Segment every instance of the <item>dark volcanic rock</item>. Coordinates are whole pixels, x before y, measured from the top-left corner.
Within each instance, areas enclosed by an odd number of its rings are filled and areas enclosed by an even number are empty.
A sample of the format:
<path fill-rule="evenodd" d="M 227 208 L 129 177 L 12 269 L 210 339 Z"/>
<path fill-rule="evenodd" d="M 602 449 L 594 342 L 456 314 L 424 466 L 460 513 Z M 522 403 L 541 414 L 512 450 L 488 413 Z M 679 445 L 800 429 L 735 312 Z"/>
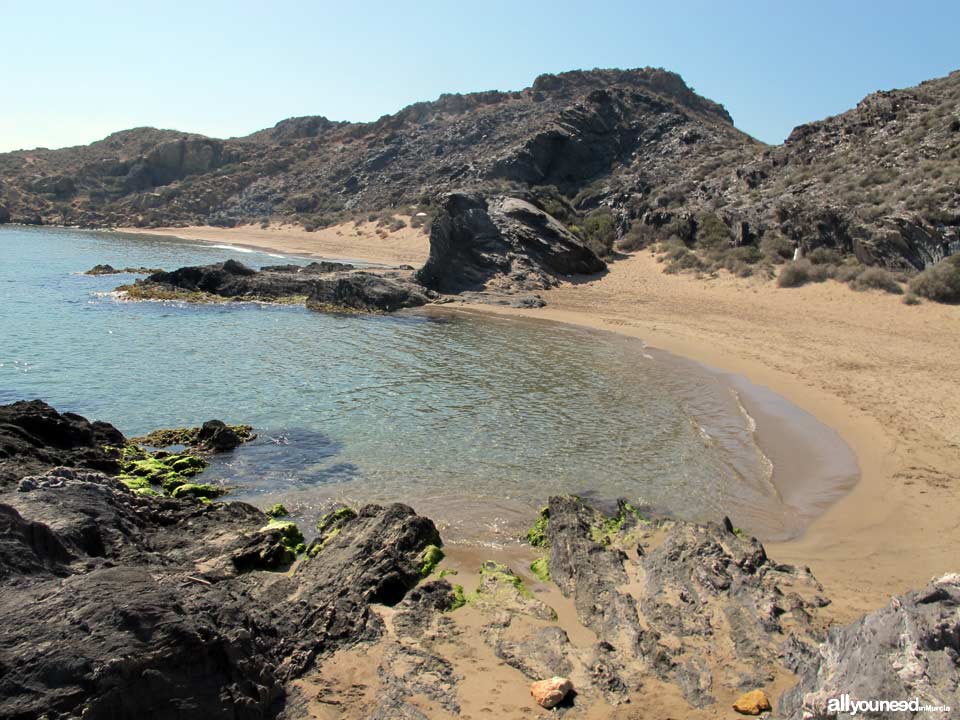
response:
<path fill-rule="evenodd" d="M 158 268 L 136 267 L 115 268 L 108 264 L 99 264 L 84 272 L 85 275 L 100 275 L 123 274 L 141 274 L 150 275 L 163 272 L 163 270 Z"/>
<path fill-rule="evenodd" d="M 289 272 L 259 272 L 234 260 L 229 260 L 223 263 L 204 266 L 186 266 L 170 272 L 157 273 L 137 282 L 137 286 L 165 286 L 171 289 L 193 292 L 201 292 L 228 298 L 260 298 L 275 299 L 292 296 L 304 296 L 308 294 L 311 279 L 308 275 Z"/>
<path fill-rule="evenodd" d="M 256 299 L 279 300 L 287 298 L 305 299 L 308 308 L 327 311 L 347 310 L 392 312 L 399 309 L 419 306 L 428 303 L 436 295 L 412 280 L 412 273 L 397 271 L 381 274 L 352 270 L 352 266 L 335 263 L 312 263 L 305 267 L 287 265 L 270 267 L 257 271 L 233 260 L 221 264 L 185 267 L 171 272 L 157 273 L 135 284 L 132 289 L 136 297 L 149 297 L 154 293 L 185 291 L 205 293 L 229 299 Z"/>
<path fill-rule="evenodd" d="M 307 301 L 307 308 L 316 310 L 337 309 L 347 309 L 365 311 L 380 311 L 391 312 L 399 309 L 420 306 L 429 302 L 435 294 L 409 279 L 409 275 L 391 277 L 358 271 L 353 273 L 338 274 L 329 279 L 320 279 L 313 283 Z"/>
<path fill-rule="evenodd" d="M 245 503 L 215 503 L 136 494 L 114 477 L 86 468 L 57 467 L 37 475 L 26 474 L 61 458 L 79 464 L 100 461 L 93 451 L 104 443 L 122 444 L 125 438 L 112 427 L 58 412 L 38 401 L 1 407 L 5 474 L 18 485 L 0 488 L 0 703 L 0 717 L 177 718 L 273 718 L 283 709 L 287 683 L 303 674 L 319 658 L 344 645 L 380 636 L 383 621 L 369 608 L 371 602 L 395 604 L 420 580 L 420 553 L 441 541 L 432 522 L 403 505 L 367 506 L 341 524 L 336 538 L 286 573 L 290 560 L 280 530 L 261 511 Z"/>
<path fill-rule="evenodd" d="M 369 602 L 395 603 L 420 579 L 418 553 L 438 539 L 434 525 L 405 506 L 367 507 L 342 527 L 336 543 L 301 563 L 294 574 L 242 571 L 235 564 L 269 520 L 260 511 L 242 503 L 210 504 L 137 496 L 113 479 L 91 471 L 57 470 L 21 481 L 21 491 L 0 495 L 0 526 L 4 531 L 0 549 L 0 612 L 6 620 L 0 636 L 0 716 L 33 718 L 45 712 L 99 718 L 255 718 L 275 716 L 283 705 L 284 683 L 304 673 L 318 657 L 344 644 L 379 636 L 382 622 L 369 610 Z"/>
<path fill-rule="evenodd" d="M 242 444 L 243 440 L 235 431 L 220 420 L 211 420 L 203 423 L 197 436 L 198 445 L 215 452 L 223 452 L 232 450 Z"/>
<path fill-rule="evenodd" d="M 950 574 L 934 580 L 925 588 L 894 598 L 887 607 L 869 614 L 849 626 L 831 629 L 829 637 L 803 669 L 800 683 L 784 695 L 780 703 L 780 715 L 793 720 L 804 718 L 834 718 L 838 713 L 829 710 L 829 701 L 847 694 L 852 701 L 885 700 L 920 700 L 921 705 L 960 707 L 960 575 Z M 900 711 L 862 713 L 877 718 L 899 718 L 905 715 Z"/>
<path fill-rule="evenodd" d="M 444 293 L 475 291 L 510 292 L 540 290 L 557 285 L 561 276 L 598 273 L 607 266 L 575 236 L 554 218 L 526 201 L 502 196 L 487 198 L 475 193 L 451 193 L 444 198 L 441 210 L 432 224 L 430 236 L 430 257 L 417 276 L 426 286 Z"/>
<path fill-rule="evenodd" d="M 109 451 L 105 446 L 120 447 L 124 442 L 124 436 L 110 424 L 102 422 L 90 422 L 80 416 L 70 413 L 60 413 L 40 400 L 18 402 L 0 407 L 0 489 L 22 476 L 60 465 L 64 466 L 92 468 L 111 473 L 120 472 L 116 452 Z"/>

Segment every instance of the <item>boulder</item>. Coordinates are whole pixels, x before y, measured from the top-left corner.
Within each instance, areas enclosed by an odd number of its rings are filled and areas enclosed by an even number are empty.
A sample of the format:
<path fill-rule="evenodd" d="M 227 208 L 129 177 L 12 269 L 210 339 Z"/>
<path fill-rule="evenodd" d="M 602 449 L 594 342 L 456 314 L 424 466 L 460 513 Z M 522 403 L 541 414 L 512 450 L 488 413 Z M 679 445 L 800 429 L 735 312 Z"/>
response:
<path fill-rule="evenodd" d="M 118 453 L 109 449 L 123 446 L 125 437 L 109 423 L 92 422 L 72 413 L 61 413 L 39 399 L 0 406 L 0 489 L 23 476 L 56 466 L 85 467 L 112 473 L 119 472 Z"/>
<path fill-rule="evenodd" d="M 530 687 L 530 692 L 535 701 L 539 705 L 547 709 L 553 708 L 562 702 L 573 689 L 572 683 L 569 679 L 561 677 L 553 677 L 545 680 L 533 682 Z"/>
<path fill-rule="evenodd" d="M 960 574 L 953 573 L 934 579 L 925 588 L 893 598 L 886 607 L 868 614 L 848 626 L 832 628 L 827 639 L 800 669 L 801 681 L 781 698 L 779 708 L 781 716 L 791 719 L 836 717 L 839 708 L 830 706 L 846 694 L 851 701 L 885 700 L 910 701 L 918 697 L 922 705 L 960 707 L 959 672 L 960 663 Z M 892 710 L 873 713 L 869 717 L 893 719 L 903 717 L 904 713 Z"/>
<path fill-rule="evenodd" d="M 557 285 L 562 277 L 577 274 L 594 274 L 605 269 L 606 265 L 560 222 L 535 206 L 521 199 L 502 196 L 487 198 L 478 193 L 455 192 L 445 196 L 430 231 L 430 256 L 416 277 L 426 286 L 441 293 L 460 293 L 466 291 L 483 291 L 512 293 L 542 290 Z"/>
<path fill-rule="evenodd" d="M 347 273 L 338 273 L 328 278 L 319 279 L 312 283 L 306 305 L 309 309 L 320 310 L 348 310 L 393 312 L 399 309 L 420 306 L 430 302 L 432 296 L 436 296 L 418 284 L 398 275 L 393 277 L 358 271 Z"/>
<path fill-rule="evenodd" d="M 234 449 L 242 444 L 243 440 L 235 431 L 220 420 L 210 420 L 203 423 L 197 436 L 197 444 L 206 449 L 216 452 L 225 452 Z"/>

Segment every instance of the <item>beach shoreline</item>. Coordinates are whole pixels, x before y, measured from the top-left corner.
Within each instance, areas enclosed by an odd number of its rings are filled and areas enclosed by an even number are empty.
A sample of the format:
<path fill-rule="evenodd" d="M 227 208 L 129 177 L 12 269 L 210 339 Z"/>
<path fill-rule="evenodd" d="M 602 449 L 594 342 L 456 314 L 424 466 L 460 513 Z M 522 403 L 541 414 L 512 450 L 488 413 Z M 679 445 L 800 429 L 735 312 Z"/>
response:
<path fill-rule="evenodd" d="M 862 479 L 814 520 L 799 539 L 766 543 L 770 554 L 779 560 L 811 568 L 833 600 L 837 620 L 852 619 L 936 575 L 956 570 L 954 548 L 960 537 L 953 509 L 958 490 L 950 479 L 960 475 L 960 393 L 950 379 L 960 377 L 960 332 L 960 308 L 926 303 L 918 307 L 905 307 L 897 296 L 856 292 L 832 282 L 785 291 L 765 280 L 724 276 L 710 279 L 664 274 L 652 255 L 645 251 L 617 260 L 602 278 L 571 278 L 571 282 L 543 293 L 548 306 L 536 310 L 451 303 L 447 309 L 548 320 L 618 333 L 724 373 L 732 373 L 771 390 L 837 432 L 856 454 Z M 340 228 L 318 233 L 211 228 L 152 229 L 144 232 L 336 259 L 347 255 L 372 262 L 392 261 L 414 264 L 427 258 L 429 238 L 419 231 L 393 246 L 377 250 L 373 236 L 353 246 Z"/>

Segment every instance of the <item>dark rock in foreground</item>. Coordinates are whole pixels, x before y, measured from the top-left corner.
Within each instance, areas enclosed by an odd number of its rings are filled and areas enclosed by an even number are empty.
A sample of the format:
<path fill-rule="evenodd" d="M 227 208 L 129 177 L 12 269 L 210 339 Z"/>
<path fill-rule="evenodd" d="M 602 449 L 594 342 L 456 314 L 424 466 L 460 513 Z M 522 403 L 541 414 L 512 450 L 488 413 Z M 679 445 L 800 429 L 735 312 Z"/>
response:
<path fill-rule="evenodd" d="M 560 222 L 528 202 L 517 198 L 499 196 L 488 198 L 476 193 L 452 193 L 443 198 L 442 209 L 431 226 L 429 259 L 417 276 L 429 288 L 445 293 L 480 291 L 511 293 L 541 290 L 557 285 L 562 277 L 579 274 L 594 274 L 604 270 L 607 266 Z"/>
<path fill-rule="evenodd" d="M 0 490 L 22 476 L 57 466 L 83 467 L 115 474 L 119 471 L 119 462 L 116 454 L 106 448 L 121 446 L 124 441 L 123 435 L 110 424 L 102 422 L 90 422 L 81 416 L 70 413 L 60 413 L 39 399 L 0 406 Z"/>
<path fill-rule="evenodd" d="M 273 718 L 284 708 L 285 683 L 303 674 L 320 657 L 345 644 L 377 638 L 383 625 L 369 603 L 396 604 L 421 579 L 421 551 L 440 541 L 434 524 L 404 505 L 368 506 L 342 519 L 336 537 L 285 573 L 292 557 L 285 544 L 286 527 L 245 502 L 214 503 L 135 494 L 115 477 L 83 467 L 57 467 L 35 475 L 37 469 L 64 460 L 76 465 L 103 464 L 98 449 L 106 442 L 121 446 L 126 439 L 111 426 L 58 412 L 38 401 L 0 407 L 5 477 L 18 483 L 0 488 L 0 617 L 0 717 L 171 718 Z"/>
<path fill-rule="evenodd" d="M 799 684 L 783 697 L 780 706 L 781 715 L 792 720 L 804 718 L 832 718 L 838 715 L 836 708 L 831 710 L 829 702 L 848 694 L 851 701 L 889 700 L 908 701 L 919 699 L 919 704 L 940 707 L 960 708 L 960 575 L 949 574 L 934 580 L 924 589 L 893 598 L 887 607 L 869 614 L 847 627 L 831 629 L 828 638 L 808 665 Z M 859 713 L 874 718 L 898 718 L 907 715 L 902 710 Z M 948 717 L 946 713 L 936 712 L 921 717 Z"/>

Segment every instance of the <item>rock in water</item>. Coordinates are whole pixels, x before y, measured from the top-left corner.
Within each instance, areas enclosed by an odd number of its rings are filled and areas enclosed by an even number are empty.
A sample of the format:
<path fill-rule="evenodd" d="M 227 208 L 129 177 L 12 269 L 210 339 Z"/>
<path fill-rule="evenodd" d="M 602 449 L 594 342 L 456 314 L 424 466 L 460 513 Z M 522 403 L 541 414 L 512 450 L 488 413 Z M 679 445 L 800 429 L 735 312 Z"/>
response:
<path fill-rule="evenodd" d="M 197 443 L 215 452 L 224 452 L 235 449 L 243 442 L 234 430 L 219 420 L 209 420 L 202 425 L 197 437 Z"/>
<path fill-rule="evenodd" d="M 830 709 L 831 701 L 838 701 L 845 694 L 855 701 L 878 700 L 912 700 L 918 697 L 923 705 L 960 707 L 960 693 L 958 689 L 958 666 L 960 659 L 960 574 L 952 573 L 933 580 L 926 588 L 893 598 L 885 608 L 869 614 L 845 627 L 831 629 L 827 640 L 801 673 L 801 682 L 782 697 L 779 709 L 782 716 L 791 720 L 838 716 L 837 708 Z M 906 713 L 893 711 L 869 714 L 875 718 L 901 718 Z M 943 712 L 935 716 L 948 717 Z"/>
<path fill-rule="evenodd" d="M 739 713 L 747 715 L 760 715 L 761 713 L 770 711 L 772 707 L 765 693 L 761 690 L 757 689 L 744 694 L 732 705 L 733 709 Z"/>
<path fill-rule="evenodd" d="M 456 192 L 445 196 L 441 211 L 431 226 L 429 259 L 417 276 L 425 286 L 443 293 L 458 293 L 466 291 L 483 291 L 511 293 L 541 290 L 557 285 L 560 277 L 573 274 L 593 274 L 605 269 L 607 265 L 556 219 L 524 200 L 501 196 L 486 198 L 480 194 Z"/>
<path fill-rule="evenodd" d="M 559 677 L 552 677 L 552 678 L 531 683 L 530 690 L 531 694 L 536 702 L 542 707 L 549 709 L 554 707 L 564 700 L 573 688 L 572 683 L 567 678 Z"/>

